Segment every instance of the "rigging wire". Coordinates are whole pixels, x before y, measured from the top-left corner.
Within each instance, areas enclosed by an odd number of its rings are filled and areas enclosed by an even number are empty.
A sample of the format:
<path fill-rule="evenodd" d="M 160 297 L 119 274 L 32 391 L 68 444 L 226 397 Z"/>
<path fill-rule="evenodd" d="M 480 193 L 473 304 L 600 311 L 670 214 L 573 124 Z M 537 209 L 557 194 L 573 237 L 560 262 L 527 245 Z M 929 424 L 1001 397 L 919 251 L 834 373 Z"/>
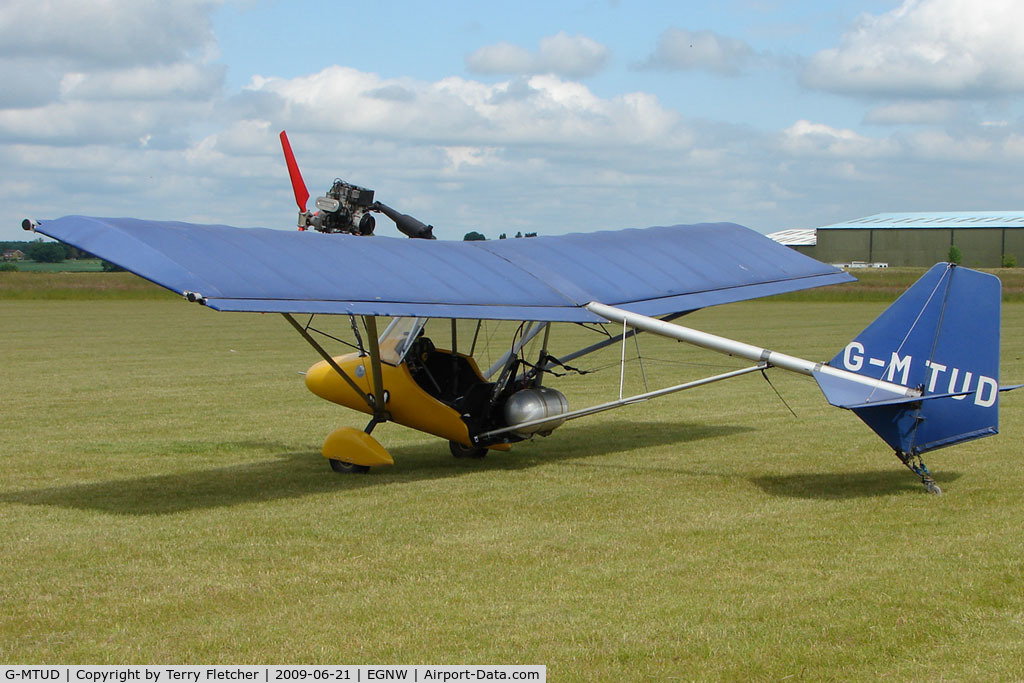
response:
<path fill-rule="evenodd" d="M 639 344 L 639 335 L 634 333 L 633 338 L 635 344 L 636 350 L 644 385 L 645 393 L 650 391 L 648 383 L 647 377 Z"/>
<path fill-rule="evenodd" d="M 767 367 L 762 367 L 760 371 L 762 376 L 775 393 L 779 399 L 786 407 L 795 419 L 798 417 L 793 409 L 784 398 L 779 391 L 771 381 L 766 372 Z"/>
<path fill-rule="evenodd" d="M 361 338 L 360 339 L 357 332 L 358 346 L 350 342 L 335 336 L 322 330 L 312 327 L 312 324 L 315 314 L 310 316 L 309 320 L 306 324 L 303 329 L 309 332 L 313 332 L 356 350 L 363 354 L 365 353 Z"/>

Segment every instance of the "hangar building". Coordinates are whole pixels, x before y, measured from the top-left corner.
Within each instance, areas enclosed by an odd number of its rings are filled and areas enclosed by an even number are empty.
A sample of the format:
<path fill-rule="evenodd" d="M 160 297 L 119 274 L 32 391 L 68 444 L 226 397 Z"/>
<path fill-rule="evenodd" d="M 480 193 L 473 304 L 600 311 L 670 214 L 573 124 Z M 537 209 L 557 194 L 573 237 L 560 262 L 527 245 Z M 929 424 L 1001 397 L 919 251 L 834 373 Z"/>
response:
<path fill-rule="evenodd" d="M 768 234 L 767 237 L 794 250 L 816 259 L 816 244 L 817 238 L 815 229 L 787 229 L 780 231 Z"/>
<path fill-rule="evenodd" d="M 989 211 L 985 212 L 948 212 L 886 213 L 820 227 L 816 230 L 816 243 L 810 256 L 827 263 L 886 263 L 890 266 L 928 266 L 947 260 L 950 247 L 954 245 L 961 251 L 963 265 L 988 268 L 1002 267 L 1009 256 L 1024 265 L 1024 211 Z"/>

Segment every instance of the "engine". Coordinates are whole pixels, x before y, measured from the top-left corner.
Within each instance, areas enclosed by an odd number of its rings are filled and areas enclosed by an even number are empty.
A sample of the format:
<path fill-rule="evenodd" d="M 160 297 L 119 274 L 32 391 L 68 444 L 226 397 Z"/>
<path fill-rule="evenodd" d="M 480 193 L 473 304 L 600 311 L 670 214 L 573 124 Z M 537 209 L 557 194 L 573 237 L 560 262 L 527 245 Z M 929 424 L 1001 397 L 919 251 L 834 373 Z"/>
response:
<path fill-rule="evenodd" d="M 318 231 L 328 233 L 348 233 L 362 235 L 371 235 L 375 227 L 375 218 L 369 213 L 374 207 L 374 191 L 347 183 L 337 178 L 325 197 L 318 197 L 315 203 L 320 212 L 310 218 L 309 223 Z"/>
<path fill-rule="evenodd" d="M 316 199 L 317 212 L 313 213 L 306 209 L 309 195 L 285 132 L 281 131 L 280 138 L 297 206 L 299 210 L 298 227 L 301 232 L 310 227 L 322 233 L 344 233 L 367 236 L 374 234 L 375 220 L 371 212 L 383 213 L 395 222 L 401 232 L 411 238 L 434 239 L 433 226 L 425 224 L 413 217 L 399 212 L 375 200 L 373 190 L 354 185 L 336 178 L 332 186 L 325 195 Z"/>

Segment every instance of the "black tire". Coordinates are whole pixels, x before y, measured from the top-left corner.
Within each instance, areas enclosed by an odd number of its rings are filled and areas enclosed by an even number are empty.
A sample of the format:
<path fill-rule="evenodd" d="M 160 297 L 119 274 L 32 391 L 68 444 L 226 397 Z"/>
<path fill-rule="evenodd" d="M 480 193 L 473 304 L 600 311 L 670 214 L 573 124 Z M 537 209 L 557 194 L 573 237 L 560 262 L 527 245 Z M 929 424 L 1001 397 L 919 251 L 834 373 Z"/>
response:
<path fill-rule="evenodd" d="M 363 465 L 358 465 L 334 459 L 327 459 L 332 470 L 335 472 L 347 474 L 358 473 L 367 473 L 371 467 Z"/>
<path fill-rule="evenodd" d="M 471 446 L 464 446 L 463 444 L 450 440 L 449 445 L 450 451 L 455 458 L 468 458 L 479 459 L 485 457 L 487 451 L 487 447 Z"/>

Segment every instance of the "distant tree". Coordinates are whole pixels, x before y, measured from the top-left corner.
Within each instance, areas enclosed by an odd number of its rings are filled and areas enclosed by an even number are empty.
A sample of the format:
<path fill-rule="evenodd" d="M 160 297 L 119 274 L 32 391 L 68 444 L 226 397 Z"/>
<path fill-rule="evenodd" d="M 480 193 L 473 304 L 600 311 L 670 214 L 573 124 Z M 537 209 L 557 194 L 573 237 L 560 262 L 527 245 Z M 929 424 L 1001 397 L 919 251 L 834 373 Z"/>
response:
<path fill-rule="evenodd" d="M 124 268 L 105 260 L 101 260 L 101 267 L 104 272 L 120 272 L 124 271 Z"/>
<path fill-rule="evenodd" d="M 487 238 L 482 233 L 475 231 L 467 232 L 462 240 L 466 241 L 485 241 Z"/>
<path fill-rule="evenodd" d="M 67 257 L 67 253 L 63 245 L 55 242 L 44 242 L 40 239 L 29 244 L 27 248 L 26 254 L 29 259 L 37 262 L 48 263 L 59 263 L 64 261 Z"/>
<path fill-rule="evenodd" d="M 963 257 L 962 253 L 959 248 L 954 245 L 952 245 L 949 250 L 948 255 L 948 261 L 959 266 L 962 262 Z"/>
<path fill-rule="evenodd" d="M 538 236 L 538 232 L 529 232 L 524 235 L 524 237 L 529 238 Z"/>
<path fill-rule="evenodd" d="M 28 245 L 32 243 L 29 241 L 0 241 L 0 252 L 10 250 L 19 250 L 24 253 L 27 252 Z"/>
<path fill-rule="evenodd" d="M 523 236 L 522 232 L 520 230 L 515 236 L 515 238 L 522 238 Z"/>
<path fill-rule="evenodd" d="M 7 262 L 0 264 L 0 272 L 5 271 L 15 272 L 19 270 L 18 266 L 13 263 Z"/>
<path fill-rule="evenodd" d="M 1007 254 L 1003 257 L 1002 264 L 1003 268 L 1015 268 L 1017 265 L 1017 261 L 1016 257 L 1012 254 Z"/>
<path fill-rule="evenodd" d="M 507 239 L 507 237 L 506 233 L 501 233 L 498 239 L 501 240 Z"/>
<path fill-rule="evenodd" d="M 69 245 L 63 245 L 67 253 L 66 258 L 70 260 L 93 259 L 97 257 L 88 252 Z"/>

